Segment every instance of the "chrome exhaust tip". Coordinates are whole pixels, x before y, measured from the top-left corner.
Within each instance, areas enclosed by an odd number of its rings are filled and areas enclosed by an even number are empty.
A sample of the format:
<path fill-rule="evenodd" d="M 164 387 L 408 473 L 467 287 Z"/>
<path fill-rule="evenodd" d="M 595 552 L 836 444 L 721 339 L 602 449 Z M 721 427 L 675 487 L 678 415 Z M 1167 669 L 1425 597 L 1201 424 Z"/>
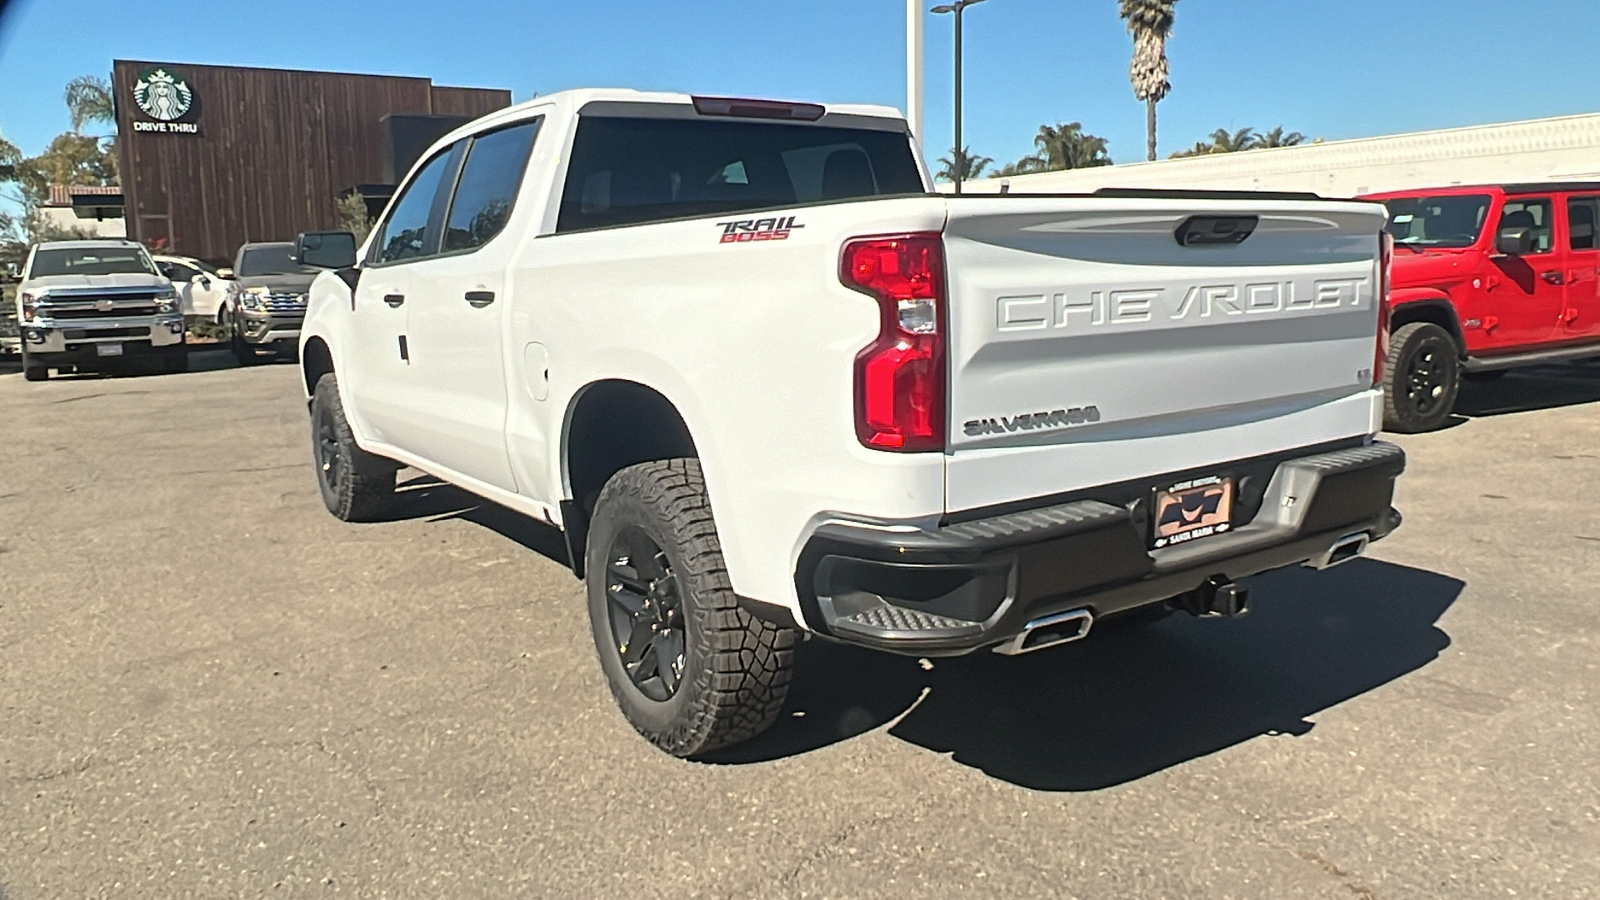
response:
<path fill-rule="evenodd" d="M 994 651 L 1002 655 L 1015 656 L 1062 644 L 1081 640 L 1089 634 L 1094 620 L 1093 614 L 1085 608 L 1042 617 L 1031 621 L 1014 637 L 995 647 Z"/>
<path fill-rule="evenodd" d="M 1328 552 L 1312 560 L 1309 564 L 1314 569 L 1325 570 L 1355 559 L 1363 555 L 1371 542 L 1371 537 L 1367 532 L 1343 537 L 1333 545 Z"/>

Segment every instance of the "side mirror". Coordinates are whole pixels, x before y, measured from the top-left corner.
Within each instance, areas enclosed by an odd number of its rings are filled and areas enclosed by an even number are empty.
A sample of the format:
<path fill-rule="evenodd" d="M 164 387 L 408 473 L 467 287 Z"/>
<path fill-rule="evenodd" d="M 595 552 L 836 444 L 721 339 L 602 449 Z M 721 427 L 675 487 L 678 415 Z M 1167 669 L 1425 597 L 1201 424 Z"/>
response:
<path fill-rule="evenodd" d="M 354 235 L 349 231 L 334 232 L 315 232 L 301 233 L 296 240 L 293 258 L 298 264 L 325 269 L 342 269 L 354 267 L 356 260 L 356 243 Z"/>
<path fill-rule="evenodd" d="M 1497 237 L 1496 248 L 1500 254 L 1515 256 L 1529 255 L 1534 249 L 1534 237 L 1532 229 L 1521 227 L 1509 227 L 1500 229 Z"/>
<path fill-rule="evenodd" d="M 195 276 L 191 279 L 192 282 L 197 284 L 203 289 L 209 289 L 211 283 L 209 278 L 204 274 L 202 273 Z"/>

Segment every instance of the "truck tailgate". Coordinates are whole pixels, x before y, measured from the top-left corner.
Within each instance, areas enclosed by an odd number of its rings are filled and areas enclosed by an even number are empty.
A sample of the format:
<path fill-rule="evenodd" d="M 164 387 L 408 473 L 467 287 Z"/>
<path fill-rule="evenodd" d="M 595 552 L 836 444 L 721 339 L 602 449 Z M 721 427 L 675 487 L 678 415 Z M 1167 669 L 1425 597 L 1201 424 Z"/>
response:
<path fill-rule="evenodd" d="M 949 298 L 950 433 L 945 505 L 952 513 L 1196 469 L 1375 432 L 1381 395 L 1373 389 L 1382 206 L 1349 202 L 1288 200 L 977 197 L 952 201 L 945 231 Z M 1183 243 L 1178 235 L 1185 223 L 1210 235 L 1249 229 L 1242 242 Z"/>

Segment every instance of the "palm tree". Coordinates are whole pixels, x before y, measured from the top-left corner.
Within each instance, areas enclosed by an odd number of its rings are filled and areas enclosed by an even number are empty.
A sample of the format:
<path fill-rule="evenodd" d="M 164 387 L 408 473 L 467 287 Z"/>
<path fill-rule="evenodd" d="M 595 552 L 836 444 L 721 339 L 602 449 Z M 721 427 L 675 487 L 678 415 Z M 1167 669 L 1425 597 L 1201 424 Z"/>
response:
<path fill-rule="evenodd" d="M 86 75 L 72 79 L 65 88 L 65 100 L 70 112 L 73 131 L 80 132 L 85 124 L 92 122 L 113 122 L 115 115 L 114 103 L 110 85 L 105 79 Z"/>
<path fill-rule="evenodd" d="M 991 157 L 971 155 L 970 147 L 960 148 L 952 148 L 951 156 L 939 159 L 940 167 L 936 175 L 937 180 L 954 181 L 956 172 L 960 170 L 962 182 L 978 179 L 994 161 Z M 959 164 L 953 161 L 959 159 Z"/>
<path fill-rule="evenodd" d="M 1157 104 L 1170 93 L 1169 68 L 1165 45 L 1173 26 L 1176 0 L 1119 0 L 1120 16 L 1133 38 L 1134 50 L 1128 73 L 1136 98 L 1147 103 L 1148 160 L 1153 161 L 1157 158 Z"/>
<path fill-rule="evenodd" d="M 1295 146 L 1304 143 L 1306 136 L 1299 132 L 1285 132 L 1284 126 L 1280 125 L 1268 132 L 1258 135 L 1252 149 L 1260 149 Z"/>
<path fill-rule="evenodd" d="M 1095 167 L 1109 165 L 1113 162 L 1107 153 L 1107 139 L 1084 132 L 1080 121 L 1052 126 L 1042 125 L 1034 141 L 1038 151 L 1033 158 L 1038 164 L 1036 171 L 1053 171 Z"/>

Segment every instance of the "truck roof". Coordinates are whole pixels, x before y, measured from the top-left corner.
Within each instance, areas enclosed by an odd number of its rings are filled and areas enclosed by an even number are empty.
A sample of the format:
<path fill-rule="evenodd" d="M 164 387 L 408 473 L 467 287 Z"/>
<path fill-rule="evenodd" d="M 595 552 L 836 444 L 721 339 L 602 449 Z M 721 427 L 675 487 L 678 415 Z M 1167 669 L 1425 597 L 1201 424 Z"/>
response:
<path fill-rule="evenodd" d="M 1508 195 L 1521 195 L 1560 192 L 1591 192 L 1600 193 L 1600 181 L 1576 181 L 1560 182 L 1545 182 L 1466 185 L 1456 185 L 1434 188 L 1420 188 L 1379 192 L 1363 195 L 1372 198 L 1392 198 L 1425 196 L 1442 196 L 1489 193 L 1500 193 Z"/>
<path fill-rule="evenodd" d="M 124 239 L 84 239 L 80 240 L 57 241 L 45 242 L 36 245 L 38 249 L 91 248 L 96 247 L 121 248 L 141 246 L 138 242 Z"/>
<path fill-rule="evenodd" d="M 513 121 L 524 117 L 527 111 L 537 108 L 553 108 L 577 112 L 594 103 L 685 107 L 693 110 L 696 95 L 670 92 L 652 92 L 615 88 L 587 88 L 556 92 L 538 97 L 489 114 L 451 131 L 432 146 L 439 147 L 501 121 Z M 824 106 L 825 116 L 813 122 L 799 121 L 792 124 L 828 126 L 830 119 L 847 117 L 890 120 L 904 126 L 904 118 L 900 111 L 892 107 L 861 104 L 814 104 Z M 758 102 L 807 103 L 811 101 L 784 101 L 761 100 Z"/>

